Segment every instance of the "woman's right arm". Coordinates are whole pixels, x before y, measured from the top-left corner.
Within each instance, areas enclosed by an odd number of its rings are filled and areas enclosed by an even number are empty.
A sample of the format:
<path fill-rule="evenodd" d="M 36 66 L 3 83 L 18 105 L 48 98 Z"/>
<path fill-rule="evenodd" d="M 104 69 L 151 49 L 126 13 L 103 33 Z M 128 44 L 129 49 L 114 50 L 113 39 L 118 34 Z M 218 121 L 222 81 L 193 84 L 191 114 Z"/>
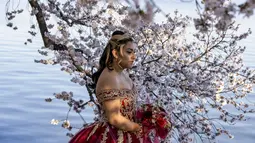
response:
<path fill-rule="evenodd" d="M 103 102 L 103 107 L 105 111 L 106 115 L 107 118 L 110 124 L 122 130 L 134 132 L 140 131 L 141 129 L 140 125 L 130 120 L 122 115 L 120 111 L 121 108 L 120 99 L 116 99 L 112 100 L 108 100 Z"/>

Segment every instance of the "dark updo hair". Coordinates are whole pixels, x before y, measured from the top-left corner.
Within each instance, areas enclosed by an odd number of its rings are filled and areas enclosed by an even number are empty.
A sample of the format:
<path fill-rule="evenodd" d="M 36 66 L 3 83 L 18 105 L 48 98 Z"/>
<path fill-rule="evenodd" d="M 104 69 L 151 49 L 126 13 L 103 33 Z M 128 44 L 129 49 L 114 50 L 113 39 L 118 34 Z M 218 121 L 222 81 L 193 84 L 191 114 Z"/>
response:
<path fill-rule="evenodd" d="M 124 32 L 120 31 L 114 31 L 112 35 L 112 37 L 107 44 L 103 52 L 99 61 L 99 69 L 92 75 L 92 79 L 94 83 L 94 88 L 96 88 L 97 80 L 98 82 L 99 77 L 104 69 L 105 68 L 107 67 L 109 70 L 113 70 L 112 65 L 114 58 L 113 53 L 112 55 L 112 50 L 116 49 L 118 53 L 120 53 L 120 49 L 121 45 L 126 44 L 129 42 L 133 42 L 133 39 L 126 35 L 125 34 Z"/>
<path fill-rule="evenodd" d="M 125 33 L 121 31 L 116 30 L 118 31 L 114 31 L 112 35 L 112 36 L 117 35 L 124 35 Z"/>

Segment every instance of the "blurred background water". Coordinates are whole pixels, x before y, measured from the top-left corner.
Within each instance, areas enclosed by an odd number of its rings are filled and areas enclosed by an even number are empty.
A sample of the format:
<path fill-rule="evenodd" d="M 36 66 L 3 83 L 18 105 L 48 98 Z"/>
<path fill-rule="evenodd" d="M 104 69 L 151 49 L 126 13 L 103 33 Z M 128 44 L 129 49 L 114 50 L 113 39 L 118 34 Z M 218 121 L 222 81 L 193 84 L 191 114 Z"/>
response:
<path fill-rule="evenodd" d="M 86 99 L 87 97 L 85 88 L 70 82 L 71 76 L 68 74 L 61 71 L 59 66 L 46 65 L 34 63 L 34 59 L 46 58 L 40 55 L 37 51 L 43 44 L 40 35 L 32 39 L 34 43 L 27 45 L 22 44 L 26 41 L 26 39 L 31 37 L 27 32 L 29 26 L 28 25 L 31 21 L 28 14 L 24 14 L 16 20 L 20 28 L 16 31 L 6 27 L 4 12 L 5 1 L 2 1 L 0 5 L 0 32 L 0 115 L 0 143 L 30 143 L 34 142 L 39 143 L 52 143 L 67 142 L 69 138 L 64 135 L 68 131 L 59 126 L 55 126 L 50 124 L 51 119 L 64 119 L 68 109 L 66 103 L 55 100 L 54 103 L 46 103 L 43 99 L 50 97 L 55 93 L 63 91 L 73 91 L 76 98 L 80 97 Z M 226 126 L 236 138 L 231 140 L 226 136 L 219 137 L 217 142 L 224 143 L 237 143 L 241 142 L 248 143 L 254 143 L 255 141 L 254 120 L 255 122 L 255 116 L 250 114 L 248 121 L 238 123 L 234 126 Z M 182 14 L 195 15 L 194 3 L 185 3 L 185 4 L 175 1 L 169 1 L 163 0 L 158 4 L 163 10 L 172 11 L 175 9 L 179 9 Z M 255 51 L 254 47 L 255 41 L 255 33 L 250 36 L 239 44 L 247 46 L 247 49 L 244 55 L 244 61 L 246 66 L 255 68 Z M 254 16 L 253 18 L 247 19 L 238 18 L 238 20 L 242 25 L 241 29 L 247 30 L 250 26 L 254 32 L 255 29 L 251 26 L 255 24 Z M 83 115 L 87 122 L 92 122 L 94 116 L 92 111 L 89 108 Z M 70 118 L 74 124 L 78 124 L 82 123 L 82 120 L 74 114 L 71 114 Z M 248 96 L 251 101 L 255 102 L 254 92 Z M 21 5 L 26 6 L 27 1 L 22 1 Z M 165 5 L 172 6 L 169 10 Z"/>

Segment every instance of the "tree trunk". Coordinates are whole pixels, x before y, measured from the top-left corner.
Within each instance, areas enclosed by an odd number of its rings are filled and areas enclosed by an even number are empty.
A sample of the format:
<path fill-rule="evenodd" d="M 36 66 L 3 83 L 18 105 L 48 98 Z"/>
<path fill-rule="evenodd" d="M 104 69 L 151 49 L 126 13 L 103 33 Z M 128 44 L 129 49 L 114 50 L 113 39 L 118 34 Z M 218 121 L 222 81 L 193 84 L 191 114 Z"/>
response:
<path fill-rule="evenodd" d="M 49 38 L 45 36 L 45 33 L 48 32 L 47 25 L 45 19 L 44 19 L 42 10 L 39 5 L 37 1 L 38 0 L 28 0 L 28 1 L 30 5 L 33 9 L 37 9 L 38 11 L 37 15 L 36 13 L 36 17 L 39 27 L 40 31 L 44 44 L 45 47 L 48 47 L 54 43 L 49 39 Z"/>

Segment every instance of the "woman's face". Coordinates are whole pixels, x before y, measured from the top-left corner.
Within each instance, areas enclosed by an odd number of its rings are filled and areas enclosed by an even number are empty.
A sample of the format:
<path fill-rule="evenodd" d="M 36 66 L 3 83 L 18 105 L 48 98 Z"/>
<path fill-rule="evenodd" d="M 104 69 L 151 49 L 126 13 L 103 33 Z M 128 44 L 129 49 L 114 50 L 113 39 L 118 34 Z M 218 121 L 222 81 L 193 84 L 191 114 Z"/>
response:
<path fill-rule="evenodd" d="M 121 57 L 122 62 L 121 60 L 120 65 L 124 68 L 132 68 L 132 66 L 136 58 L 135 49 L 135 44 L 132 42 L 128 42 L 122 49 L 122 53 L 121 55 L 120 53 Z"/>

